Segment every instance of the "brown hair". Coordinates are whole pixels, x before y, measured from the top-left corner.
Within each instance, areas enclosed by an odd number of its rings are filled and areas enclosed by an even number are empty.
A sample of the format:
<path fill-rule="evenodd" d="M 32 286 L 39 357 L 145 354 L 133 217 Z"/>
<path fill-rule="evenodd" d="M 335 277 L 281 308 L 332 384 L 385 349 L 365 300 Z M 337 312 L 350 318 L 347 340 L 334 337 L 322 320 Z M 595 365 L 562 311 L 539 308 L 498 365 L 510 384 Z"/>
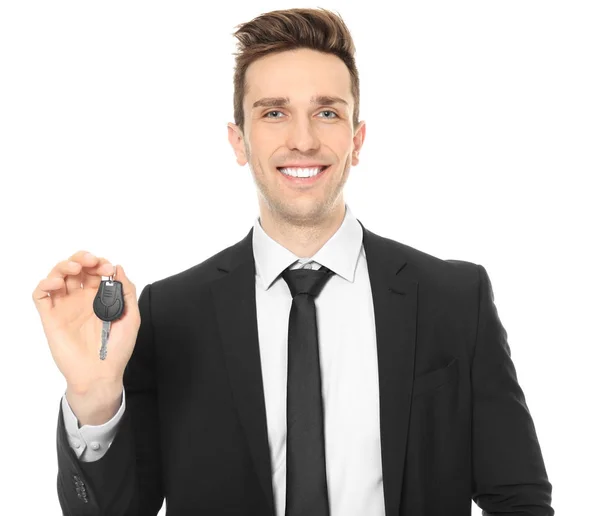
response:
<path fill-rule="evenodd" d="M 247 92 L 246 72 L 251 63 L 269 54 L 302 48 L 306 48 L 336 55 L 345 63 L 350 73 L 351 83 L 351 91 L 354 101 L 353 126 L 357 128 L 359 116 L 359 77 L 354 58 L 355 50 L 354 44 L 348 28 L 338 13 L 334 13 L 325 9 L 295 8 L 286 10 L 278 10 L 264 13 L 250 21 L 236 26 L 237 31 L 232 34 L 238 39 L 234 77 L 234 123 L 244 132 L 243 98 Z"/>

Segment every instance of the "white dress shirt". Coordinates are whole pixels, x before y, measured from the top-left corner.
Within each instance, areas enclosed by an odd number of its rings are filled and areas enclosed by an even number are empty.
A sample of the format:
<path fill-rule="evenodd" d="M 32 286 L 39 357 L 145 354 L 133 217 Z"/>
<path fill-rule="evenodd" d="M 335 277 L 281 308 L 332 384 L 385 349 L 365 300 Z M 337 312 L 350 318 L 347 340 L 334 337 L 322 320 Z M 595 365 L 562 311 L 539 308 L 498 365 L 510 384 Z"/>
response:
<path fill-rule="evenodd" d="M 385 516 L 384 504 L 380 439 L 378 366 L 373 302 L 365 252 L 362 243 L 362 228 L 346 204 L 346 213 L 340 228 L 313 257 L 301 259 L 267 235 L 260 224 L 260 218 L 255 219 L 252 241 L 256 270 L 256 300 L 258 333 L 272 469 L 276 516 L 285 514 L 286 474 L 287 333 L 292 299 L 288 286 L 280 273 L 287 268 L 319 268 L 324 265 L 335 273 L 315 299 L 317 318 L 324 415 L 326 470 L 330 502 L 331 516 Z M 64 395 L 62 403 L 65 426 L 73 449 L 81 461 L 92 461 L 101 458 L 114 439 L 120 419 L 125 409 L 125 392 L 120 408 L 115 416 L 104 425 L 79 427 Z"/>

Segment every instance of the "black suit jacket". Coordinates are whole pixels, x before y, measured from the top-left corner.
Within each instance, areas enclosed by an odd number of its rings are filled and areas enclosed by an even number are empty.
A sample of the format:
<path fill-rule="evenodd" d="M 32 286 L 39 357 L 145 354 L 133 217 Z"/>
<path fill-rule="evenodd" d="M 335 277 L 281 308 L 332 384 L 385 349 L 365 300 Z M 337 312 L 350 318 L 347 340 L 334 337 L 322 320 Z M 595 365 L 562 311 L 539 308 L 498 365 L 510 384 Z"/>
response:
<path fill-rule="evenodd" d="M 167 516 L 200 515 L 274 515 L 274 500 L 258 339 L 255 296 L 255 272 L 251 229 L 244 239 L 190 269 L 145 286 L 139 297 L 141 324 L 134 351 L 125 371 L 126 410 L 112 446 L 100 460 L 90 463 L 80 462 L 68 444 L 60 408 L 57 428 L 58 496 L 65 515 L 156 516 L 166 496 Z M 487 514 L 552 516 L 551 491 L 535 429 L 516 375 L 504 329 L 496 311 L 490 279 L 482 266 L 458 260 L 442 260 L 367 230 L 361 223 L 375 312 L 380 398 L 380 423 L 384 493 L 386 516 L 471 516 L 472 498 Z"/>

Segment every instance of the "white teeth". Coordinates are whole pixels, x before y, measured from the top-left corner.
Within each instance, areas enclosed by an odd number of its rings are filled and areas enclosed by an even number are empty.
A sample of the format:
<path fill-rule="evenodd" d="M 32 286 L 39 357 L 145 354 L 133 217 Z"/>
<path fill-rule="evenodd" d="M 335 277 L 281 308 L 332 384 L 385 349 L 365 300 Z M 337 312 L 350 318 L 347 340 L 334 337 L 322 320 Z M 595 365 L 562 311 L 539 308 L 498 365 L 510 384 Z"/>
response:
<path fill-rule="evenodd" d="M 289 176 L 298 177 L 312 177 L 318 174 L 324 167 L 306 168 L 293 167 L 291 168 L 279 168 L 280 171 Z"/>

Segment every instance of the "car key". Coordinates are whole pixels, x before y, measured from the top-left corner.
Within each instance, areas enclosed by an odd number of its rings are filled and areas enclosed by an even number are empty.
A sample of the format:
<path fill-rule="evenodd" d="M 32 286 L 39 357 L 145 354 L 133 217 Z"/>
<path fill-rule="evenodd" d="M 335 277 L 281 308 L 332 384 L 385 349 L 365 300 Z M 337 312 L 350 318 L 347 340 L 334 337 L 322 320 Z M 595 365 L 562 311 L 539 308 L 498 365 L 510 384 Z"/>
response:
<path fill-rule="evenodd" d="M 97 317 L 103 321 L 101 340 L 101 348 L 99 354 L 101 360 L 106 359 L 107 349 L 107 342 L 109 338 L 111 322 L 117 320 L 122 316 L 124 309 L 123 287 L 121 282 L 114 280 L 114 276 L 110 275 L 108 280 L 102 280 L 93 303 L 93 310 Z"/>

